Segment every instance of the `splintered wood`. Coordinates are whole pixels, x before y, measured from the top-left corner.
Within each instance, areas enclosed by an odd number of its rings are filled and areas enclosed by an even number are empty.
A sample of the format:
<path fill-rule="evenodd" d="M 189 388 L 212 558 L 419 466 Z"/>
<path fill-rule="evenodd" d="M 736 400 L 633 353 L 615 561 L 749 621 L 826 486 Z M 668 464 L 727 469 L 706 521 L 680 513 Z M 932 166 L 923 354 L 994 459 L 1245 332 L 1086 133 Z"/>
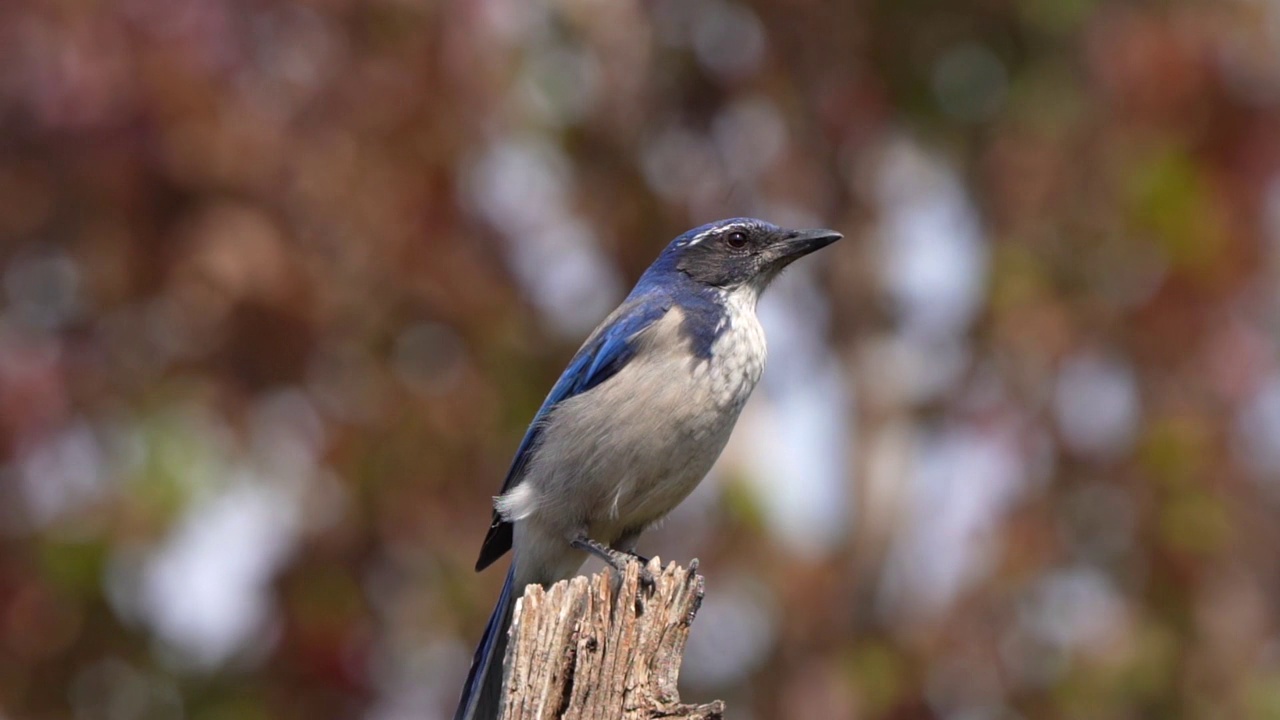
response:
<path fill-rule="evenodd" d="M 610 571 L 560 582 L 547 589 L 531 585 L 516 606 L 511 633 L 511 648 L 506 657 L 503 720 L 710 720 L 723 718 L 724 704 L 718 701 L 702 705 L 683 705 L 678 701 L 677 678 L 688 633 L 703 596 L 703 583 L 694 561 L 687 570 L 670 563 L 664 570 L 656 557 L 648 565 L 656 583 L 651 595 L 640 586 L 638 562 L 628 566 L 615 596 L 616 577 Z"/>

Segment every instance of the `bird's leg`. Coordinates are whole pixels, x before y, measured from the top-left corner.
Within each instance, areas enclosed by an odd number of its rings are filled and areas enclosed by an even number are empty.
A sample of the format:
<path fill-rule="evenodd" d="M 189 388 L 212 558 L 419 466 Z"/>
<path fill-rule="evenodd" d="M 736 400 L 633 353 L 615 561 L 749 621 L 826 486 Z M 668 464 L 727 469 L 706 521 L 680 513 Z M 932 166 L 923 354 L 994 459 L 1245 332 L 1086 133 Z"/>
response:
<path fill-rule="evenodd" d="M 614 549 L 584 535 L 580 535 L 570 541 L 571 546 L 596 556 L 611 566 L 616 572 L 620 580 L 625 571 L 627 564 L 632 561 L 640 561 L 639 576 L 640 582 L 651 592 L 656 586 L 655 579 L 646 566 L 646 561 L 639 556 L 632 553 Z"/>
<path fill-rule="evenodd" d="M 643 565 L 647 567 L 651 559 L 638 553 L 634 549 L 642 530 L 627 531 L 610 546 L 614 549 L 628 554 L 635 558 Z"/>

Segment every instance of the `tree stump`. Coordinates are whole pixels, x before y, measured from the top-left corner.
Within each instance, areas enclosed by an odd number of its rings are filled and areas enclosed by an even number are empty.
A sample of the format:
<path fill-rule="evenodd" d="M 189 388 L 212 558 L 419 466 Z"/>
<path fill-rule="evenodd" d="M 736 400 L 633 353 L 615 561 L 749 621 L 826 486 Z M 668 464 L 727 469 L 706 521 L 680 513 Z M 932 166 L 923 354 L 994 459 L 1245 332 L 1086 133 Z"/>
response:
<path fill-rule="evenodd" d="M 696 559 L 687 570 L 672 563 L 664 569 L 655 557 L 648 566 L 656 583 L 651 595 L 639 582 L 639 563 L 630 563 L 620 583 L 611 570 L 554 584 L 550 589 L 530 585 L 515 607 L 510 646 L 505 665 L 503 720 L 715 720 L 723 718 L 724 705 L 720 700 L 702 705 L 685 705 L 678 702 L 677 677 L 688 633 L 703 596 L 703 580 L 697 573 Z"/>

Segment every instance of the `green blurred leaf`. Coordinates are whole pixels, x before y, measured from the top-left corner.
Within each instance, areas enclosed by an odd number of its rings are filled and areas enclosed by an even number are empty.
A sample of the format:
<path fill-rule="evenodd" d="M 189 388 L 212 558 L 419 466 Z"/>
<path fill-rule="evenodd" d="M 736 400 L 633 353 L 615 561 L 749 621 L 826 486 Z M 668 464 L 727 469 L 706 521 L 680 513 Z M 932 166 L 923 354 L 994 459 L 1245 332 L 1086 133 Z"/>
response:
<path fill-rule="evenodd" d="M 907 663 L 897 650 L 880 642 L 871 642 L 859 646 L 848 660 L 848 668 L 857 685 L 868 716 L 873 717 L 883 716 L 900 703 L 908 686 Z"/>
<path fill-rule="evenodd" d="M 1135 226 L 1149 232 L 1175 268 L 1196 276 L 1208 276 L 1214 273 L 1227 245 L 1227 238 L 1222 215 L 1213 198 L 1211 184 L 1205 177 L 1202 169 L 1186 149 L 1174 146 L 1143 155 L 1129 168 L 1127 183 L 1128 214 Z"/>
<path fill-rule="evenodd" d="M 101 591 L 100 585 L 103 575 L 103 569 L 108 552 L 107 546 L 101 542 L 92 541 L 80 542 L 63 542 L 55 540 L 46 540 L 40 544 L 40 562 L 45 577 L 64 592 L 81 597 L 97 596 Z"/>
<path fill-rule="evenodd" d="M 721 498 L 722 504 L 728 516 L 736 523 L 757 531 L 762 531 L 765 526 L 765 516 L 761 503 L 761 499 L 748 482 L 740 477 L 735 477 L 724 483 Z"/>
<path fill-rule="evenodd" d="M 1245 701 L 1246 717 L 1252 720 L 1280 720 L 1280 671 L 1271 671 L 1254 677 L 1246 686 Z"/>

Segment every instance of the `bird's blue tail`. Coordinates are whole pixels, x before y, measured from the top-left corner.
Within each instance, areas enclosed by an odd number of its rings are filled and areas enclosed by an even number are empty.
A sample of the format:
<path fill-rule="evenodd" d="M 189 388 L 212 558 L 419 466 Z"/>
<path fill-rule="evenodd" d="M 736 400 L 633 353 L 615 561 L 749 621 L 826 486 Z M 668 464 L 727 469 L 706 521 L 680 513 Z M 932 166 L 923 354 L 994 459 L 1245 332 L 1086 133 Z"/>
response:
<path fill-rule="evenodd" d="M 476 650 L 453 720 L 497 720 L 501 708 L 502 694 L 503 664 L 508 642 L 508 633 L 515 599 L 514 561 L 508 572 L 497 603 L 489 620 L 479 645 Z"/>

